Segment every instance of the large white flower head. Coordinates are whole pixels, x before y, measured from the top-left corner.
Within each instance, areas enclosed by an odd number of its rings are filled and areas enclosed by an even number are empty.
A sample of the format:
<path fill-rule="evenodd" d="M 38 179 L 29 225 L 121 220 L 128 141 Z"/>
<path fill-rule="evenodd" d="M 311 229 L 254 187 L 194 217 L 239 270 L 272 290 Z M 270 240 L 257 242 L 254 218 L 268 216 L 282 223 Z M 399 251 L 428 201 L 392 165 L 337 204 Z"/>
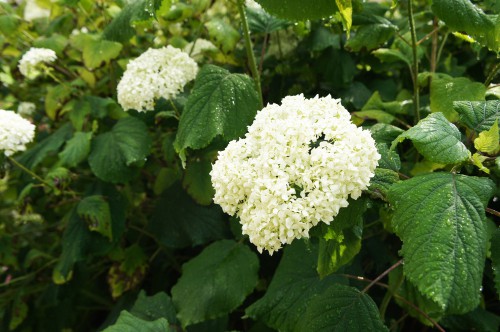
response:
<path fill-rule="evenodd" d="M 39 76 L 42 72 L 40 67 L 45 63 L 49 63 L 53 62 L 57 59 L 57 55 L 53 50 L 44 48 L 37 48 L 31 47 L 22 57 L 19 62 L 18 67 L 21 73 L 26 77 L 30 79 L 33 79 Z"/>
<path fill-rule="evenodd" d="M 166 99 L 174 98 L 184 87 L 187 83 L 195 78 L 198 71 L 198 67 L 195 61 L 186 53 L 169 45 L 169 46 L 158 49 L 149 49 L 137 58 L 129 62 L 125 72 L 117 87 L 118 101 L 124 109 L 135 109 L 142 112 L 154 109 L 154 105 L 155 99 L 162 97 Z"/>
<path fill-rule="evenodd" d="M 308 237 L 310 229 L 321 221 L 329 224 L 338 213 L 340 208 L 347 206 L 349 196 L 356 200 L 368 186 L 380 158 L 369 131 L 356 127 L 350 120 L 350 114 L 337 100 L 330 97 L 306 99 L 303 95 L 284 97 L 281 105 L 270 104 L 259 112 L 244 138 L 230 142 L 226 149 L 220 152 L 211 172 L 212 182 L 215 192 L 214 202 L 220 205 L 225 212 L 239 217 L 244 232 L 261 253 L 264 248 L 271 254 L 296 238 Z"/>
<path fill-rule="evenodd" d="M 27 148 L 24 146 L 34 140 L 35 126 L 27 120 L 23 118 L 18 114 L 12 111 L 6 110 L 0 110 L 0 152 L 4 152 L 7 157 L 18 151 L 23 151 Z"/>

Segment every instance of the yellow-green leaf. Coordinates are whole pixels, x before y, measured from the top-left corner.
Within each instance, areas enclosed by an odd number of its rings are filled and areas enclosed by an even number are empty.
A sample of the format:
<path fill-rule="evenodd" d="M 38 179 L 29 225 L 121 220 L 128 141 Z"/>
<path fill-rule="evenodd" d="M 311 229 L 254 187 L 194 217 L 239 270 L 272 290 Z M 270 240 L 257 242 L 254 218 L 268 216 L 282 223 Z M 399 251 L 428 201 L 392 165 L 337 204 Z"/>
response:
<path fill-rule="evenodd" d="M 472 160 L 473 164 L 479 168 L 482 171 L 488 174 L 490 173 L 489 169 L 484 166 L 483 163 L 483 162 L 488 158 L 477 153 L 474 153 L 472 156 Z"/>
<path fill-rule="evenodd" d="M 489 130 L 481 132 L 478 137 L 474 141 L 474 145 L 477 150 L 489 154 L 494 154 L 498 152 L 499 148 L 499 142 L 500 138 L 499 133 L 498 120 L 496 120 L 493 125 Z"/>
<path fill-rule="evenodd" d="M 347 33 L 347 37 L 349 37 L 350 31 L 352 24 L 352 14 L 353 10 L 352 5 L 352 1 L 350 0 L 335 0 L 336 3 L 339 10 L 342 21 L 343 26 Z"/>

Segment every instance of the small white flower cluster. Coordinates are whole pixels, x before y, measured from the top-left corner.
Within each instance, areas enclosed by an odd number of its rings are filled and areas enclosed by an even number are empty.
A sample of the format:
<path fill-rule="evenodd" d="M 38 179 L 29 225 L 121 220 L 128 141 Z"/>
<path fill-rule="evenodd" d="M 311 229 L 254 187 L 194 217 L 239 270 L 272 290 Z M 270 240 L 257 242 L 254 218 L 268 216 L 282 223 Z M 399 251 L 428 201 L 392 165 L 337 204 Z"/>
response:
<path fill-rule="evenodd" d="M 169 46 L 158 49 L 149 49 L 137 58 L 129 62 L 125 72 L 117 87 L 118 101 L 125 110 L 132 109 L 142 112 L 154 109 L 154 101 L 161 97 L 168 99 L 174 98 L 184 87 L 187 83 L 195 78 L 198 71 L 198 67 L 195 61 L 186 53 L 169 45 Z"/>
<path fill-rule="evenodd" d="M 46 18 L 50 17 L 50 13 L 51 13 L 50 9 L 44 8 L 38 5 L 37 1 L 35 0 L 26 0 L 26 2 L 24 10 L 24 19 L 27 21 L 32 21 L 36 19 L 42 18 Z"/>
<path fill-rule="evenodd" d="M 21 116 L 28 117 L 32 116 L 36 109 L 36 105 L 34 103 L 30 102 L 20 102 L 17 109 L 17 113 L 21 115 Z"/>
<path fill-rule="evenodd" d="M 211 42 L 209 40 L 198 38 L 200 39 L 196 39 L 196 41 L 188 43 L 183 49 L 184 52 L 190 55 L 190 57 L 196 60 L 201 60 L 205 52 L 209 53 L 210 52 L 215 52 L 218 50 L 216 46 Z M 194 48 L 193 46 L 194 43 Z"/>
<path fill-rule="evenodd" d="M 261 253 L 264 248 L 271 254 L 296 238 L 308 237 L 310 229 L 321 221 L 329 224 L 338 213 L 340 208 L 348 206 L 348 197 L 357 199 L 367 187 L 380 158 L 369 131 L 356 127 L 350 120 L 350 114 L 337 100 L 330 97 L 306 99 L 301 95 L 285 97 L 281 105 L 273 104 L 267 106 L 258 113 L 245 138 L 230 142 L 226 149 L 220 152 L 211 172 L 212 182 L 215 192 L 214 202 L 220 205 L 226 213 L 239 216 L 243 231 Z"/>
<path fill-rule="evenodd" d="M 260 4 L 259 4 L 254 0 L 246 0 L 245 3 L 246 7 L 254 9 L 260 9 L 262 8 Z"/>
<path fill-rule="evenodd" d="M 23 151 L 27 148 L 25 145 L 33 141 L 35 132 L 35 126 L 27 120 L 23 118 L 18 114 L 12 111 L 6 110 L 0 110 L 0 151 L 4 151 L 5 155 L 9 156 L 18 151 Z"/>
<path fill-rule="evenodd" d="M 40 67 L 41 63 L 49 63 L 53 62 L 57 59 L 57 55 L 53 50 L 44 48 L 37 48 L 31 47 L 22 57 L 19 62 L 18 67 L 21 73 L 26 77 L 30 79 L 33 79 L 37 77 L 41 74 Z"/>

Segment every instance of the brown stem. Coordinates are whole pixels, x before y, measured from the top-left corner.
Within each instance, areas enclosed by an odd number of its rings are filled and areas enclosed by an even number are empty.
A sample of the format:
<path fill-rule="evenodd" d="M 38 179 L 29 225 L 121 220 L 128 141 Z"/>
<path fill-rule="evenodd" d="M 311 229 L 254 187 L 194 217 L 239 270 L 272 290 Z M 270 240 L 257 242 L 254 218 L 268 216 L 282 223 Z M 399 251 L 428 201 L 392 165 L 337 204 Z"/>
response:
<path fill-rule="evenodd" d="M 500 217 L 500 212 L 499 212 L 495 210 L 490 208 L 486 208 L 485 211 L 489 213 L 498 217 Z"/>
<path fill-rule="evenodd" d="M 403 263 L 403 259 L 400 259 L 400 260 L 390 267 L 376 278 L 367 286 L 362 290 L 362 293 L 366 293 L 369 289 L 379 281 L 393 270 Z"/>

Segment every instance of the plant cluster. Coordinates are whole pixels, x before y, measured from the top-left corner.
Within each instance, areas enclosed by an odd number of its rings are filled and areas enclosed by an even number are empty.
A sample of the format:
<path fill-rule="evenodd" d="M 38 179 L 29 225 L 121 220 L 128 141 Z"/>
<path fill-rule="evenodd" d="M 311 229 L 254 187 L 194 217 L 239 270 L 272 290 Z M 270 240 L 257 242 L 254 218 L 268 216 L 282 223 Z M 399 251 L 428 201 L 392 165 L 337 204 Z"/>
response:
<path fill-rule="evenodd" d="M 246 0 L 3 0 L 0 5 L 0 331 L 332 331 L 498 331 L 500 327 L 500 237 L 498 204 L 500 171 L 500 3 L 493 0 L 334 0 Z"/>

